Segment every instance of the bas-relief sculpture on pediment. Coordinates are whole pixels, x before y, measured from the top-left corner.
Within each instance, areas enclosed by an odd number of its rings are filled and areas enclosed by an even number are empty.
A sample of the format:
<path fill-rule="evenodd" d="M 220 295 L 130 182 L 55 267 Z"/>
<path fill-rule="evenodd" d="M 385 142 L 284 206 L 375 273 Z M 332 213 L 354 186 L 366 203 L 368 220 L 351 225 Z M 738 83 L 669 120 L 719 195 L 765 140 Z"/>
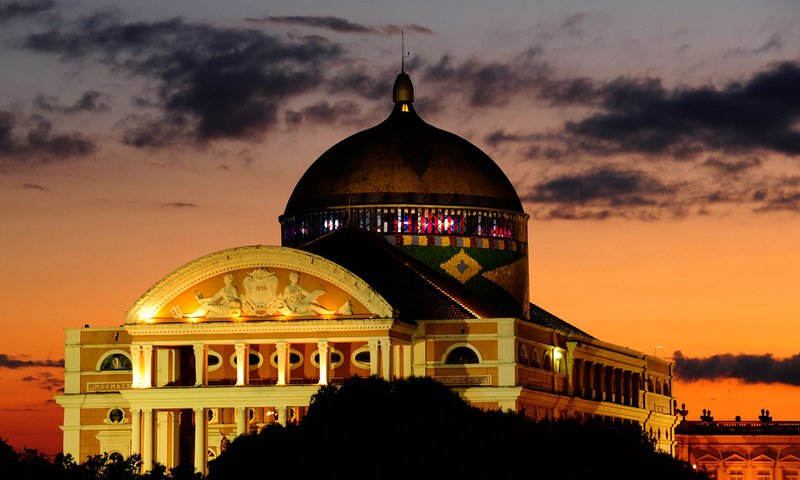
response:
<path fill-rule="evenodd" d="M 224 285 L 212 296 L 204 296 L 202 292 L 196 290 L 194 295 L 198 304 L 197 309 L 190 313 L 184 313 L 180 306 L 175 305 L 169 310 L 173 318 L 220 318 L 282 315 L 287 316 L 338 315 L 352 315 L 350 299 L 334 310 L 327 309 L 318 303 L 318 298 L 326 293 L 325 290 L 318 289 L 310 292 L 299 285 L 300 273 L 293 271 L 289 273 L 289 282 L 284 288 L 282 292 L 278 292 L 279 281 L 275 274 L 264 268 L 258 268 L 246 274 L 242 282 L 244 293 L 240 294 L 239 289 L 233 284 L 234 278 L 230 272 L 223 277 Z"/>

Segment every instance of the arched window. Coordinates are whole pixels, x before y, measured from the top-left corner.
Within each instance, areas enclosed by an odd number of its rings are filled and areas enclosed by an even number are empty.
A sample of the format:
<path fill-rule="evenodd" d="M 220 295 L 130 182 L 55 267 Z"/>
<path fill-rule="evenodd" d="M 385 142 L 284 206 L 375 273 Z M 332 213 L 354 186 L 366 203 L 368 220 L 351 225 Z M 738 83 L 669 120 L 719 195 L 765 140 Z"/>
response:
<path fill-rule="evenodd" d="M 654 391 L 653 387 L 653 383 L 651 378 L 649 376 L 647 379 L 647 391 L 652 393 Z"/>
<path fill-rule="evenodd" d="M 530 355 L 530 366 L 534 368 L 541 368 L 541 365 L 539 360 L 539 356 L 538 349 L 534 348 L 533 348 Z"/>
<path fill-rule="evenodd" d="M 132 369 L 132 364 L 130 359 L 126 353 L 116 350 L 107 353 L 98 363 L 97 371 L 128 371 Z"/>
<path fill-rule="evenodd" d="M 466 345 L 460 345 L 450 350 L 446 355 L 444 363 L 447 364 L 477 364 L 481 362 L 476 351 L 472 348 Z"/>
<path fill-rule="evenodd" d="M 669 391 L 669 387 L 668 382 L 665 381 L 663 387 L 663 395 L 668 396 L 670 395 Z"/>
<path fill-rule="evenodd" d="M 542 368 L 546 370 L 551 370 L 552 368 L 552 364 L 550 354 L 546 352 L 544 355 L 543 363 L 543 367 Z"/>
<path fill-rule="evenodd" d="M 527 366 L 529 362 L 528 361 L 528 357 L 525 345 L 520 345 L 519 347 L 518 358 L 518 363 L 522 364 Z"/>
<path fill-rule="evenodd" d="M 655 388 L 656 392 L 654 393 L 660 394 L 662 393 L 661 382 L 659 379 L 656 379 L 655 384 Z"/>

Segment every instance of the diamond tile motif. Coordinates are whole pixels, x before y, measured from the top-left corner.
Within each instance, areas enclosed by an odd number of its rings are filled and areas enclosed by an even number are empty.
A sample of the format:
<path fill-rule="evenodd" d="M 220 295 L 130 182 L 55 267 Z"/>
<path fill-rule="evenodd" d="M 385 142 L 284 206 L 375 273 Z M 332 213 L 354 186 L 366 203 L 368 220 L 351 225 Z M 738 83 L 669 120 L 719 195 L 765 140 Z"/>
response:
<path fill-rule="evenodd" d="M 443 270 L 455 278 L 463 284 L 481 271 L 482 267 L 476 260 L 471 257 L 462 249 L 460 251 L 448 260 L 440 265 Z"/>

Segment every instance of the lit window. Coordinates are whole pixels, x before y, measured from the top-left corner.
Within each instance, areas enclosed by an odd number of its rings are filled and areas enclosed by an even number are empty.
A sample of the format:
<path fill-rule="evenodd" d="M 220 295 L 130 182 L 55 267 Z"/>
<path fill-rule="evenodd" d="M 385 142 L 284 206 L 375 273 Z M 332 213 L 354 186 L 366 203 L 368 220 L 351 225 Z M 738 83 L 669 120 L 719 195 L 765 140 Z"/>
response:
<path fill-rule="evenodd" d="M 756 480 L 772 480 L 772 471 L 768 470 L 761 470 L 761 469 L 756 471 Z"/>

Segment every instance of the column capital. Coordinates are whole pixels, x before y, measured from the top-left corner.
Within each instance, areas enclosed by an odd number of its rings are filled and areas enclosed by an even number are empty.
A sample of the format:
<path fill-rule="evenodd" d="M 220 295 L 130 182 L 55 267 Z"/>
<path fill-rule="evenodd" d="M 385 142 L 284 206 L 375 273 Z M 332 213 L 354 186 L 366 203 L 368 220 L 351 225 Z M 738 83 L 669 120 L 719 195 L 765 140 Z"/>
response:
<path fill-rule="evenodd" d="M 205 343 L 196 343 L 192 345 L 195 352 L 206 350 L 205 349 L 209 346 Z"/>
<path fill-rule="evenodd" d="M 318 349 L 324 349 L 329 347 L 330 346 L 330 342 L 326 341 L 318 341 L 317 344 Z"/>
<path fill-rule="evenodd" d="M 145 354 L 149 354 L 152 353 L 153 349 L 153 345 L 151 344 L 142 344 L 141 346 L 142 350 Z"/>

